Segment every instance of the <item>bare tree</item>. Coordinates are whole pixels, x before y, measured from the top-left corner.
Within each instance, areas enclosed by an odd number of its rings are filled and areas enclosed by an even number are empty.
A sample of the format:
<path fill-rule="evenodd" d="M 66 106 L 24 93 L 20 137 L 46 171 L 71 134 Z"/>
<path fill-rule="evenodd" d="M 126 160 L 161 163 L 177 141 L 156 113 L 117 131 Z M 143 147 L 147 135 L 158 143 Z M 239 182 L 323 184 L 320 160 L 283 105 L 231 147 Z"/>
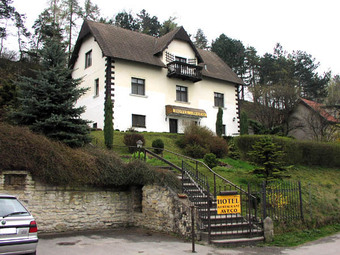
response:
<path fill-rule="evenodd" d="M 299 112 L 292 115 L 290 123 L 290 128 L 291 134 L 297 134 L 298 138 L 319 141 L 334 141 L 336 138 L 336 134 L 340 131 L 340 127 L 338 123 L 327 118 L 327 116 L 322 106 L 315 106 L 315 109 L 301 108 Z"/>
<path fill-rule="evenodd" d="M 266 129 L 271 130 L 280 126 L 285 130 L 287 130 L 289 113 L 291 112 L 295 105 L 298 99 L 298 93 L 294 87 L 277 84 L 268 86 L 257 84 L 259 85 L 250 88 L 250 90 L 257 98 L 252 107 L 250 115 L 255 120 L 261 123 Z"/>

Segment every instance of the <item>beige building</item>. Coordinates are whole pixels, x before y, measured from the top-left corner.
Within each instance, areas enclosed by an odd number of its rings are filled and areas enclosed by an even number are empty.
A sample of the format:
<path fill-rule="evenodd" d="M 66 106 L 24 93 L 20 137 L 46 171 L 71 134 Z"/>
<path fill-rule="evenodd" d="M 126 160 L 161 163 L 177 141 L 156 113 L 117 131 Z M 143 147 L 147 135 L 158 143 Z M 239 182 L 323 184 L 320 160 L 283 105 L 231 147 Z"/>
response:
<path fill-rule="evenodd" d="M 340 122 L 339 119 L 329 113 L 329 110 L 323 105 L 313 101 L 301 98 L 295 108 L 290 115 L 289 120 L 289 131 L 288 135 L 300 140 L 306 140 L 329 141 L 333 140 L 337 137 L 339 130 L 339 126 Z"/>
<path fill-rule="evenodd" d="M 104 118 L 104 103 L 107 96 L 113 100 L 114 122 L 114 128 L 123 131 L 133 128 L 139 131 L 172 132 L 183 132 L 187 125 L 194 122 L 199 125 L 206 126 L 215 132 L 216 115 L 219 107 L 223 108 L 223 123 L 226 135 L 239 135 L 239 129 L 238 89 L 243 82 L 215 53 L 196 48 L 182 26 L 159 38 L 109 25 L 90 21 L 85 21 L 80 32 L 71 60 L 71 66 L 73 70 L 72 78 L 82 78 L 81 86 L 89 88 L 86 94 L 78 100 L 78 106 L 85 106 L 86 110 L 82 117 L 93 122 L 94 127 L 103 128 Z"/>

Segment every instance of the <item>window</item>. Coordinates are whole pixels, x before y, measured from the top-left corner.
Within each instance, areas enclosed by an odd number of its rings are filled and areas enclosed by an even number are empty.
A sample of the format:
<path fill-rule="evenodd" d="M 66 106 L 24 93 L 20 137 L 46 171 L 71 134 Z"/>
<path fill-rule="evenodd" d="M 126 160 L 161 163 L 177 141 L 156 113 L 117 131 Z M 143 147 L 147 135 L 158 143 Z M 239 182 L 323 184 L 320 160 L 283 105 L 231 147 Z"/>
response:
<path fill-rule="evenodd" d="M 223 124 L 222 127 L 222 135 L 226 135 L 226 125 Z"/>
<path fill-rule="evenodd" d="M 176 101 L 187 102 L 188 102 L 188 88 L 183 86 L 178 86 L 177 84 L 176 89 Z"/>
<path fill-rule="evenodd" d="M 141 127 L 145 128 L 146 127 L 145 122 L 146 116 L 144 115 L 140 115 L 132 114 L 132 127 Z"/>
<path fill-rule="evenodd" d="M 224 105 L 224 94 L 215 92 L 214 95 L 214 106 L 218 107 L 222 107 L 223 109 Z"/>
<path fill-rule="evenodd" d="M 187 59 L 185 58 L 176 56 L 175 59 L 175 61 L 179 61 L 185 63 L 187 62 Z"/>
<path fill-rule="evenodd" d="M 97 97 L 99 96 L 99 79 L 95 79 L 94 90 L 94 96 Z"/>
<path fill-rule="evenodd" d="M 92 50 L 88 51 L 85 55 L 85 68 L 90 67 L 92 64 Z"/>
<path fill-rule="evenodd" d="M 21 190 L 25 189 L 26 183 L 26 174 L 5 174 L 4 177 L 4 184 L 6 188 L 11 189 L 17 189 Z"/>
<path fill-rule="evenodd" d="M 132 78 L 131 81 L 131 91 L 132 89 L 131 93 L 137 95 L 145 95 L 145 81 L 144 79 Z"/>

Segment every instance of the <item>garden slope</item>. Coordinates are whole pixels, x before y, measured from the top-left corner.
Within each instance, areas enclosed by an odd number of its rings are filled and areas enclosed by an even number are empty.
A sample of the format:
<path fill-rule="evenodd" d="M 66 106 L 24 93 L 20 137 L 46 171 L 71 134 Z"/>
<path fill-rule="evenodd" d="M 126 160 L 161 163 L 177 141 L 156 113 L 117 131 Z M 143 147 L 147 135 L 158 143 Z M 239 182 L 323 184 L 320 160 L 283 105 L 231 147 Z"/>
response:
<path fill-rule="evenodd" d="M 102 149 L 98 149 L 91 147 L 79 149 L 72 149 L 58 142 L 52 141 L 41 135 L 34 134 L 26 128 L 8 125 L 4 123 L 0 123 L 0 170 L 25 170 L 30 172 L 34 177 L 46 183 L 60 185 L 88 185 L 108 187 L 126 187 L 132 185 L 142 185 L 156 182 L 163 184 L 168 184 L 175 188 L 179 185 L 177 179 L 173 174 L 152 169 L 144 163 L 140 161 L 132 161 L 128 163 L 123 163 L 115 153 Z"/>

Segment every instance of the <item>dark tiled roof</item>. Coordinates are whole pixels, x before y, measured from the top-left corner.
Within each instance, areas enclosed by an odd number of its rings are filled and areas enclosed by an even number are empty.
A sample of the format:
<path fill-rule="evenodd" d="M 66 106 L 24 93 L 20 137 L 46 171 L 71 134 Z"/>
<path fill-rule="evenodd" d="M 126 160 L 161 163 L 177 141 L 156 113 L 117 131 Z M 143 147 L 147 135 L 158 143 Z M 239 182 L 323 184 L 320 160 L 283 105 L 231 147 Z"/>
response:
<path fill-rule="evenodd" d="M 329 122 L 338 123 L 339 121 L 331 115 L 324 109 L 324 105 L 313 101 L 301 98 L 301 101 L 306 105 L 313 110 L 318 113 Z"/>
<path fill-rule="evenodd" d="M 163 51 L 169 44 L 174 38 L 176 34 L 180 29 L 182 27 L 179 27 L 173 30 L 161 37 L 157 39 L 156 46 L 155 44 L 154 54 L 158 54 L 158 53 Z"/>
<path fill-rule="evenodd" d="M 90 21 L 86 21 L 88 25 L 90 30 L 97 41 L 99 45 L 103 51 L 104 55 L 116 58 L 129 60 L 159 66 L 164 66 L 163 62 L 158 57 L 154 55 L 154 49 L 156 42 L 157 38 L 141 33 L 128 30 L 115 26 Z"/>
<path fill-rule="evenodd" d="M 213 52 L 200 49 L 198 49 L 199 52 L 203 59 L 204 64 L 202 74 L 207 77 L 214 78 L 227 81 L 238 84 L 244 84 L 242 80 L 238 77 L 226 63 Z"/>
<path fill-rule="evenodd" d="M 84 21 L 83 25 L 79 34 L 78 38 L 70 63 L 71 67 L 73 67 L 78 55 L 83 39 L 90 34 L 92 34 L 99 45 L 105 56 L 144 63 L 161 67 L 166 67 L 158 56 L 159 53 L 165 50 L 172 40 L 176 39 L 188 42 L 191 46 L 196 54 L 198 61 L 202 65 L 206 65 L 206 68 L 203 68 L 203 76 L 231 82 L 237 84 L 243 84 L 243 81 L 231 70 L 229 66 L 220 59 L 215 53 L 195 48 L 184 28 L 180 27 L 159 38 L 157 38 L 141 33 L 128 30 L 108 24 L 99 23 L 91 21 Z"/>

